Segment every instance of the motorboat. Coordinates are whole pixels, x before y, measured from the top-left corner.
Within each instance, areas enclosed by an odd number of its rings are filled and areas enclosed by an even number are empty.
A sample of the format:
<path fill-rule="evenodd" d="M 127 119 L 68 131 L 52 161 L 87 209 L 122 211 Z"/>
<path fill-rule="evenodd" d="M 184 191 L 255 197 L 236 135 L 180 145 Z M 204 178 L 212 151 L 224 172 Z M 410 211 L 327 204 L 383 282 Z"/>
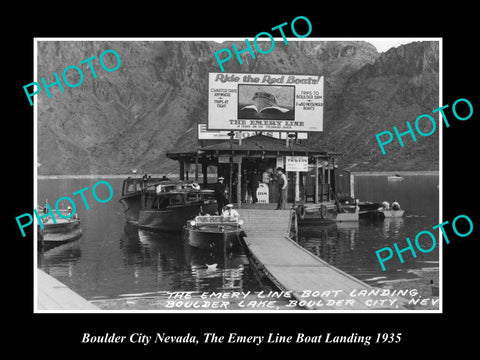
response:
<path fill-rule="evenodd" d="M 387 179 L 389 182 L 394 181 L 402 181 L 404 178 L 398 174 L 394 174 L 396 175 L 391 175 L 387 177 Z"/>
<path fill-rule="evenodd" d="M 387 209 L 389 210 L 381 209 L 379 209 L 378 212 L 386 218 L 400 218 L 403 216 L 405 211 L 400 209 L 398 210 Z"/>
<path fill-rule="evenodd" d="M 203 249 L 222 250 L 232 250 L 241 246 L 242 238 L 246 236 L 241 226 L 243 225 L 243 221 L 234 217 L 216 216 L 197 216 L 192 220 L 187 221 L 184 227 L 183 237 L 185 242 L 194 247 Z"/>
<path fill-rule="evenodd" d="M 186 221 L 191 219 L 200 214 L 214 214 L 218 211 L 218 207 L 213 190 L 205 189 L 199 189 L 195 184 L 186 182 L 174 182 L 170 183 L 152 183 L 142 188 L 140 196 L 140 202 L 138 220 L 137 224 L 140 229 L 153 231 L 170 232 L 181 232 Z"/>
<path fill-rule="evenodd" d="M 359 207 L 357 202 L 350 205 L 343 205 L 336 201 L 329 201 L 316 204 L 306 203 L 297 205 L 295 209 L 299 223 L 317 222 L 320 223 L 344 222 L 359 221 Z"/>
<path fill-rule="evenodd" d="M 124 207 L 124 211 L 127 223 L 137 224 L 139 216 L 141 203 L 141 194 L 143 188 L 153 186 L 157 184 L 164 183 L 169 183 L 170 181 L 159 178 L 135 178 L 129 177 L 123 181 L 122 192 L 121 199 L 120 197 L 119 201 Z"/>
<path fill-rule="evenodd" d="M 68 242 L 73 241 L 81 237 L 82 233 L 82 230 L 80 226 L 80 219 L 77 213 L 70 217 L 66 218 L 71 215 L 71 208 L 67 209 L 60 209 L 56 211 L 64 217 L 56 217 L 54 220 L 52 216 L 48 216 L 41 219 L 42 225 L 38 224 L 37 227 L 38 241 L 38 245 L 44 249 L 48 249 L 62 244 Z M 39 213 L 43 213 L 47 209 L 42 207 L 37 210 Z"/>

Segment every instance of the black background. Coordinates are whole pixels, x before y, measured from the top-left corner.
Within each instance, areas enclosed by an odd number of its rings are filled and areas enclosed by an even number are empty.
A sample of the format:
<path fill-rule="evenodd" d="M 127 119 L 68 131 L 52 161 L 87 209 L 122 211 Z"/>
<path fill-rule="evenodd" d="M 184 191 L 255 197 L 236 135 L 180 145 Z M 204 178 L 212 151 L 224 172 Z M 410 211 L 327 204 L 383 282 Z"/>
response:
<path fill-rule="evenodd" d="M 87 354 L 130 355 L 142 356 L 146 352 L 158 357 L 177 356 L 184 352 L 200 357 L 244 355 L 255 357 L 270 357 L 274 350 L 302 357 L 318 357 L 328 354 L 341 356 L 345 350 L 359 356 L 381 357 L 379 355 L 432 356 L 443 353 L 448 349 L 460 349 L 465 355 L 476 343 L 477 295 L 477 263 L 479 230 L 477 178 L 478 156 L 478 117 L 480 110 L 475 84 L 478 80 L 478 45 L 473 33 L 479 22 L 473 16 L 475 8 L 457 2 L 426 9 L 403 2 L 386 4 L 381 8 L 359 4 L 353 7 L 344 3 L 327 7 L 321 3 L 314 5 L 289 3 L 284 5 L 269 3 L 270 11 L 260 11 L 257 4 L 250 7 L 243 3 L 207 3 L 195 9 L 186 3 L 151 5 L 112 3 L 101 11 L 96 3 L 78 3 L 72 6 L 43 5 L 41 10 L 33 7 L 6 14 L 2 27 L 7 42 L 2 54 L 3 74 L 7 79 L 3 92 L 3 160 L 7 199 L 3 205 L 4 247 L 3 287 L 4 313 L 4 344 L 18 355 L 34 352 L 34 356 L 53 358 Z M 175 37 L 179 36 L 250 37 L 301 15 L 308 17 L 313 27 L 312 37 L 443 37 L 443 104 L 451 104 L 459 98 L 467 98 L 473 104 L 474 114 L 468 121 L 458 121 L 450 115 L 450 128 L 443 128 L 443 218 L 451 222 L 458 214 L 466 214 L 474 221 L 474 231 L 469 237 L 459 238 L 449 231 L 450 244 L 443 247 L 444 314 L 33 314 L 33 260 L 31 228 L 27 238 L 21 238 L 14 216 L 33 210 L 33 109 L 26 99 L 22 86 L 33 81 L 33 37 Z M 148 346 L 125 344 L 80 344 L 83 332 L 101 335 L 107 332 L 128 335 L 135 331 L 151 335 L 160 332 L 178 336 L 189 332 L 200 337 L 205 332 L 215 332 L 220 335 L 236 332 L 243 335 L 264 335 L 271 331 L 287 335 L 299 332 L 314 335 L 330 332 L 336 335 L 350 335 L 353 331 L 366 336 L 381 332 L 402 333 L 402 343 L 394 345 L 327 344 L 307 345 L 212 345 L 184 346 L 156 344 Z M 15 264 L 8 264 L 9 254 L 14 254 Z M 286 36 L 293 36 L 286 26 Z M 303 33 L 298 21 L 298 33 Z"/>

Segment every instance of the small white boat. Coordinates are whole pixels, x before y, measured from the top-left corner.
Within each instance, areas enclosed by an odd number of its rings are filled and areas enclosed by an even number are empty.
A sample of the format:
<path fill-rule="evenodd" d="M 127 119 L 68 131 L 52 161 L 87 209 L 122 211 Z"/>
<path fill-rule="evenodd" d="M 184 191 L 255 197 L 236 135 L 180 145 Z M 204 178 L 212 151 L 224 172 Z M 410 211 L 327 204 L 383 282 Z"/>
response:
<path fill-rule="evenodd" d="M 392 175 L 387 177 L 387 180 L 390 181 L 402 181 L 404 178 L 397 174 L 398 175 Z"/>
<path fill-rule="evenodd" d="M 404 214 L 404 210 L 393 210 L 389 209 L 391 210 L 379 210 L 380 213 L 386 218 L 401 218 Z"/>
<path fill-rule="evenodd" d="M 73 216 L 67 219 L 59 217 L 60 218 L 55 218 L 55 223 L 50 216 L 42 219 L 42 226 L 37 225 L 38 241 L 39 245 L 43 247 L 46 250 L 61 244 L 75 240 L 81 237 L 82 233 L 82 229 L 80 226 L 80 220 L 76 212 Z M 65 216 L 70 216 L 71 213 L 71 209 L 59 209 L 60 213 Z M 43 212 L 43 208 L 39 208 L 39 212 Z"/>

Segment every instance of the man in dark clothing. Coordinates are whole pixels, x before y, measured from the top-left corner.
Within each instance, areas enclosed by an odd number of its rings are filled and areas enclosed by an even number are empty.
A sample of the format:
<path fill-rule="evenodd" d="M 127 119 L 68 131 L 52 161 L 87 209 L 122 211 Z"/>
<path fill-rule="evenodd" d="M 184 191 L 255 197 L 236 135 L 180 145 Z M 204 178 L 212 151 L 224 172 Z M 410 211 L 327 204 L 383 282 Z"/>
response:
<path fill-rule="evenodd" d="M 247 197 L 247 191 L 249 184 L 249 179 L 246 170 L 242 170 L 241 185 L 241 201 L 242 203 L 246 203 Z"/>
<path fill-rule="evenodd" d="M 217 183 L 213 185 L 214 195 L 217 202 L 218 212 L 219 215 L 221 215 L 223 210 L 224 205 L 228 203 L 228 201 L 225 196 L 225 184 L 223 184 L 223 182 L 224 178 L 220 176 L 217 181 Z"/>
<path fill-rule="evenodd" d="M 251 195 L 253 204 L 258 202 L 257 195 L 257 190 L 259 186 L 259 181 L 256 169 L 253 169 L 252 173 L 249 174 L 248 187 L 248 191 Z"/>
<path fill-rule="evenodd" d="M 285 174 L 283 169 L 279 167 L 277 169 L 278 185 L 279 197 L 276 210 L 285 210 L 287 207 L 287 198 L 288 180 Z"/>

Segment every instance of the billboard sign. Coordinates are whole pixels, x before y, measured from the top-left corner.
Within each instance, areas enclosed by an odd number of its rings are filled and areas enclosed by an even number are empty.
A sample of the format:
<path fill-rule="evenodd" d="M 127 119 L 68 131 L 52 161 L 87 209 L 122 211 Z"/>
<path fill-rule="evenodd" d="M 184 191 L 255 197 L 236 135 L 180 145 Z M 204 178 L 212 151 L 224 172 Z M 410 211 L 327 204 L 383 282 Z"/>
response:
<path fill-rule="evenodd" d="M 229 73 L 209 73 L 208 116 L 208 130 L 223 130 L 268 131 L 311 132 L 323 132 L 323 76 L 313 75 L 263 74 Z"/>

